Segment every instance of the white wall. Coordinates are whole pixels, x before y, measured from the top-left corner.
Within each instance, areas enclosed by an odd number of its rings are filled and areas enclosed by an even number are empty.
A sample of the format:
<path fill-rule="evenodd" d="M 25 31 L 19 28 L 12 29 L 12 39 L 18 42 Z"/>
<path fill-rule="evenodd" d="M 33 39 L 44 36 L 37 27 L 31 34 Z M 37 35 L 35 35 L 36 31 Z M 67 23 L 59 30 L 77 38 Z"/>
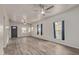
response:
<path fill-rule="evenodd" d="M 9 27 L 6 26 L 9 26 L 9 23 L 7 15 L 5 12 L 4 8 L 0 6 L 0 54 L 1 54 L 5 53 L 3 52 L 3 48 L 7 45 L 9 38 L 8 31 L 9 33 L 8 29 L 9 31 Z M 7 27 L 7 28 L 6 29 L 6 27 Z"/>
<path fill-rule="evenodd" d="M 69 46 L 77 48 L 79 48 L 79 7 L 74 7 L 76 8 L 71 9 L 59 14 L 49 17 L 43 19 L 43 20 L 36 22 L 32 23 L 32 25 L 34 28 L 33 33 L 32 31 L 32 36 L 40 38 L 47 40 L 48 40 L 59 43 Z M 54 38 L 53 31 L 54 33 L 53 28 L 53 22 L 58 21 L 60 21 L 63 20 L 65 21 L 65 40 L 64 41 L 60 39 L 54 39 Z M 37 24 L 41 24 L 42 22 L 43 26 L 43 35 L 42 36 L 38 35 L 37 36 L 36 30 L 37 32 L 36 26 L 37 28 Z"/>
<path fill-rule="evenodd" d="M 3 48 L 6 47 L 7 44 L 9 39 L 9 19 L 7 14 L 4 8 L 0 5 L 0 54 L 4 54 Z"/>
<path fill-rule="evenodd" d="M 3 54 L 3 19 L 1 14 L 0 17 L 0 54 Z"/>
<path fill-rule="evenodd" d="M 3 15 L 4 23 L 4 29 L 3 33 L 4 31 L 3 35 L 4 33 L 3 37 L 4 35 L 3 43 L 3 47 L 6 47 L 7 43 L 8 45 L 9 38 L 9 34 L 10 30 L 9 26 L 10 26 L 9 22 L 9 18 L 6 12 L 4 10 L 4 17 Z"/>
<path fill-rule="evenodd" d="M 29 24 L 25 25 L 21 23 L 18 23 L 18 22 L 10 22 L 10 26 L 17 26 L 17 35 L 18 35 L 18 37 L 30 36 L 30 32 L 28 30 L 30 26 Z M 26 28 L 26 32 L 25 33 L 22 33 L 22 28 Z M 10 33 L 10 36 L 11 36 L 11 33 Z M 10 30 L 10 32 L 12 31 Z M 11 38 L 11 37 L 10 37 Z"/>

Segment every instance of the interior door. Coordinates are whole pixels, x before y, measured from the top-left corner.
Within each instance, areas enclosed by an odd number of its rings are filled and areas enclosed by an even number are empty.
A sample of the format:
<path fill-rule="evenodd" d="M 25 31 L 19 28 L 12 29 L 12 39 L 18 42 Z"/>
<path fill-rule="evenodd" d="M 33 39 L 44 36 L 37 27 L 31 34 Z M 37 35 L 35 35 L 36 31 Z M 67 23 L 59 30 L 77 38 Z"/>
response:
<path fill-rule="evenodd" d="M 17 26 L 11 26 L 11 37 L 13 38 L 17 38 Z"/>

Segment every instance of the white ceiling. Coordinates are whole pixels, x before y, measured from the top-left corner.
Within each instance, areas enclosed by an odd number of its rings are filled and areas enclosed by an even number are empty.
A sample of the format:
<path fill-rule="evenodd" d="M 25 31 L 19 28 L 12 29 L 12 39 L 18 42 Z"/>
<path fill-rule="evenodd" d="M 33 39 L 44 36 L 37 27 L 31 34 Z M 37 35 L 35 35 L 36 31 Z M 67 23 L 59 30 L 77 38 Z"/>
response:
<path fill-rule="evenodd" d="M 12 5 L 8 4 L 4 4 L 6 5 L 2 5 L 5 9 L 7 12 L 9 17 L 12 21 L 21 22 L 22 22 L 23 16 L 26 16 L 27 20 L 26 18 L 26 21 L 28 23 L 40 20 L 41 16 L 41 9 L 39 5 L 37 4 L 10 4 Z M 72 5 L 68 4 L 67 5 L 61 4 L 54 4 L 54 7 L 51 9 L 47 11 L 46 12 L 45 18 L 46 17 L 52 15 L 52 16 L 58 13 L 62 12 L 78 5 L 72 4 L 74 5 L 70 4 Z M 46 9 L 48 7 L 51 5 L 49 4 L 46 4 L 44 5 Z M 53 4 L 52 3 L 52 5 L 53 5 Z"/>

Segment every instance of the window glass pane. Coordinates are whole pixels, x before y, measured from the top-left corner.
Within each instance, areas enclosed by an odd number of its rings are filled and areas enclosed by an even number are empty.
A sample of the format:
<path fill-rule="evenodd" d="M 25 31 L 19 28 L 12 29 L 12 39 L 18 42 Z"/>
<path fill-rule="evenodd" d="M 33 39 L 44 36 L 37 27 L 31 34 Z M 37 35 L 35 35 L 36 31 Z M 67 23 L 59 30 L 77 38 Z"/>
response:
<path fill-rule="evenodd" d="M 26 28 L 24 27 L 22 27 L 22 33 L 26 33 Z"/>
<path fill-rule="evenodd" d="M 56 35 L 56 39 L 62 39 L 62 35 L 61 37 L 62 31 L 62 22 L 55 22 L 55 27 Z"/>

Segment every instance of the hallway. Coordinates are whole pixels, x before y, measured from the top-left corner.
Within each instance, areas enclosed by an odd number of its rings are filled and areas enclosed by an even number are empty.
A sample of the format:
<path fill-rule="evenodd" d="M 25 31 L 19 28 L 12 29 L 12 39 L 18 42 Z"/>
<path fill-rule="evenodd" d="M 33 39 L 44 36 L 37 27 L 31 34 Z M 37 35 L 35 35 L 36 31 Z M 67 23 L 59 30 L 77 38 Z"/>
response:
<path fill-rule="evenodd" d="M 12 5 L 6 4 L 2 4 L 4 5 L 0 5 L 0 55 L 79 55 L 79 25 L 78 27 L 79 23 L 79 4 L 75 5 L 77 4 L 70 4 L 72 5 L 68 4 L 10 4 Z M 67 47 L 68 46 L 70 47 Z M 71 48 L 72 47 L 74 48 Z"/>
<path fill-rule="evenodd" d="M 31 37 L 20 37 L 22 38 L 11 39 L 10 38 L 9 43 L 5 49 L 4 47 L 4 54 L 7 55 L 57 55 L 55 54 L 60 55 L 75 55 L 79 54 L 79 50 L 77 49 L 71 48 L 58 44 L 57 44 L 53 42 L 48 41 L 35 38 Z"/>

